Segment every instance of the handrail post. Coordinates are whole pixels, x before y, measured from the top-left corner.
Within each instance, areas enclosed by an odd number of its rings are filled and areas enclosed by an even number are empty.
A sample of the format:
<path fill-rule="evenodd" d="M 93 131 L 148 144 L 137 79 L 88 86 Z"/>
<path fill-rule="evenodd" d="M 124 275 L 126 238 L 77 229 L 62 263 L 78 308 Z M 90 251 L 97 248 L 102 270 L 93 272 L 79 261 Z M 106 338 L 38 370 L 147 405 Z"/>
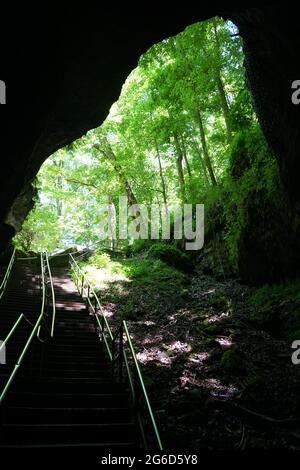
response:
<path fill-rule="evenodd" d="M 112 341 L 112 355 L 111 368 L 111 372 L 112 378 L 114 381 L 115 377 L 115 337 Z"/>
<path fill-rule="evenodd" d="M 122 323 L 120 328 L 119 347 L 119 382 L 122 383 L 123 379 L 123 351 L 124 347 L 123 340 L 123 323 Z"/>
<path fill-rule="evenodd" d="M 55 295 L 52 276 L 48 255 L 46 252 L 45 257 L 46 263 L 48 271 L 49 280 L 50 282 L 51 292 L 50 294 L 52 298 L 52 315 L 51 330 L 50 335 L 52 339 L 54 336 L 55 321 L 56 315 Z"/>
<path fill-rule="evenodd" d="M 0 285 L 0 299 L 1 299 L 3 295 L 7 284 L 13 267 L 15 259 L 16 252 L 16 248 L 14 248 L 13 253 L 10 259 L 7 269 L 5 273 L 2 281 Z"/>
<path fill-rule="evenodd" d="M 103 342 L 104 339 L 104 328 L 105 324 L 104 322 L 104 318 L 105 317 L 101 316 L 100 325 L 101 323 L 101 336 Z"/>

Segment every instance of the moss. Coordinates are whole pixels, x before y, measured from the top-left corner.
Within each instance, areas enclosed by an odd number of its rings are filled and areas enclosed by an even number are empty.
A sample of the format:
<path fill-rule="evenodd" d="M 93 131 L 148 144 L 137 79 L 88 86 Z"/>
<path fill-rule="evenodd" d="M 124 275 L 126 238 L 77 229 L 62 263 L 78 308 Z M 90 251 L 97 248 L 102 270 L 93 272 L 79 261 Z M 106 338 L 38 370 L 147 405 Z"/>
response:
<path fill-rule="evenodd" d="M 222 329 L 221 325 L 214 324 L 210 324 L 206 326 L 205 327 L 205 332 L 210 335 L 216 335 L 220 333 L 221 333 Z"/>
<path fill-rule="evenodd" d="M 237 348 L 233 348 L 225 351 L 224 352 L 221 359 L 220 363 L 221 367 L 225 369 L 228 372 L 239 372 L 243 370 L 244 368 L 243 360 L 240 353 Z"/>
<path fill-rule="evenodd" d="M 142 239 L 136 239 L 138 240 L 134 240 L 132 244 L 127 246 L 126 251 L 126 256 L 130 257 L 136 254 L 145 252 L 145 251 L 149 250 L 149 249 L 153 243 L 153 241 L 152 240 Z"/>
<path fill-rule="evenodd" d="M 225 311 L 229 309 L 230 304 L 229 300 L 223 292 L 217 292 L 219 293 L 215 293 L 210 299 L 210 304 L 215 308 L 220 311 Z"/>
<path fill-rule="evenodd" d="M 268 305 L 277 304 L 284 300 L 289 300 L 300 301 L 300 278 L 293 281 L 286 283 L 279 283 L 271 285 L 266 285 L 259 288 L 255 288 L 251 289 L 248 298 L 248 300 L 251 304 L 260 306 L 261 305 Z"/>
<path fill-rule="evenodd" d="M 249 304 L 255 307 L 250 316 L 251 322 L 256 326 L 278 336 L 289 338 L 295 331 L 300 330 L 300 280 L 287 283 L 268 285 L 255 289 L 251 289 L 248 298 Z"/>
<path fill-rule="evenodd" d="M 193 270 L 193 264 L 186 254 L 181 252 L 180 250 L 173 245 L 161 243 L 157 243 L 150 248 L 147 255 L 150 258 L 158 259 L 175 268 L 185 272 L 189 272 Z"/>

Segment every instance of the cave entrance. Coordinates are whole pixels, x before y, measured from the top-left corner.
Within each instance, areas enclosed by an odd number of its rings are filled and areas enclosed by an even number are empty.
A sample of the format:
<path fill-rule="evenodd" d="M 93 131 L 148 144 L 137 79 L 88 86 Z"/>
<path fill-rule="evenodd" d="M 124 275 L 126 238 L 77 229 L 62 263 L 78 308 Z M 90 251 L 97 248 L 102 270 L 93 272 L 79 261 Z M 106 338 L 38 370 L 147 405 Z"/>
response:
<path fill-rule="evenodd" d="M 43 165 L 36 179 L 36 203 L 15 239 L 16 246 L 26 252 L 46 249 L 52 253 L 75 245 L 91 247 L 99 243 L 99 225 L 101 221 L 98 209 L 100 205 L 113 203 L 116 208 L 120 196 L 125 196 L 130 204 L 156 204 L 160 207 L 175 204 L 195 204 L 203 202 L 207 194 L 221 186 L 231 164 L 230 157 L 234 141 L 238 135 L 258 125 L 256 120 L 244 79 L 242 43 L 234 25 L 216 17 L 207 21 L 191 25 L 182 32 L 155 45 L 142 55 L 137 68 L 130 74 L 123 87 L 119 100 L 112 105 L 108 117 L 101 126 L 90 131 L 83 137 L 53 154 Z"/>

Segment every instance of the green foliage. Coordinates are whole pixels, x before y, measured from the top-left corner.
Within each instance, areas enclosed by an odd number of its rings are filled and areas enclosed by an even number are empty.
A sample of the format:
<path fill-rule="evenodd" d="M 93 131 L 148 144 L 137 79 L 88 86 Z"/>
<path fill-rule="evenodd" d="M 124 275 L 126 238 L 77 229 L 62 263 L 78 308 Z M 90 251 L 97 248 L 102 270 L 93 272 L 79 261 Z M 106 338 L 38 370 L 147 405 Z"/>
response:
<path fill-rule="evenodd" d="M 132 258 L 134 259 L 129 259 L 123 262 L 123 268 L 124 272 L 129 278 L 134 279 L 136 284 L 151 285 L 154 287 L 160 286 L 161 288 L 170 282 L 177 282 L 181 283 L 185 281 L 185 275 L 158 259 L 142 258 Z"/>
<path fill-rule="evenodd" d="M 159 259 L 167 264 L 185 272 L 189 272 L 193 269 L 193 265 L 187 255 L 182 252 L 174 246 L 170 244 L 164 243 L 157 243 L 152 246 L 149 250 L 147 255 L 151 258 Z"/>
<path fill-rule="evenodd" d="M 100 252 L 94 255 L 93 255 L 86 261 L 80 263 L 82 269 L 88 272 L 88 267 L 96 267 L 99 271 L 103 270 L 120 274 L 129 279 L 134 279 L 137 284 L 141 283 L 145 285 L 150 285 L 157 286 L 157 284 L 168 282 L 171 280 L 175 283 L 176 279 L 179 283 L 185 282 L 185 275 L 158 259 L 154 259 L 146 257 L 134 257 L 118 261 L 111 259 L 109 255 Z"/>
<path fill-rule="evenodd" d="M 240 353 L 237 348 L 232 348 L 225 351 L 224 352 L 222 356 L 220 365 L 223 368 L 228 372 L 233 373 L 237 373 L 241 372 L 244 368 L 244 364 Z"/>
<path fill-rule="evenodd" d="M 214 324 L 207 324 L 205 327 L 205 332 L 208 334 L 213 336 L 216 335 L 220 334 L 222 331 L 222 325 Z M 205 322 L 204 323 L 205 325 Z"/>
<path fill-rule="evenodd" d="M 89 263 L 98 267 L 99 268 L 108 268 L 108 265 L 109 267 L 111 261 L 110 256 L 106 253 L 102 253 L 101 251 L 93 255 L 89 258 Z"/>
<path fill-rule="evenodd" d="M 37 205 L 27 218 L 23 225 L 22 231 L 18 233 L 14 240 L 15 246 L 26 253 L 30 251 L 41 252 L 39 251 L 47 250 L 51 251 L 55 249 L 59 243 L 60 232 L 57 218 L 50 208 L 45 208 Z"/>
<path fill-rule="evenodd" d="M 295 339 L 300 339 L 297 335 L 300 329 L 300 279 L 291 282 L 269 285 L 258 288 L 252 288 L 249 292 L 248 297 L 248 301 L 254 308 L 250 318 L 253 324 L 258 327 L 277 337 L 286 337 L 289 342 Z"/>
<path fill-rule="evenodd" d="M 224 293 L 220 291 L 210 297 L 210 304 L 219 311 L 222 312 L 223 310 L 223 312 L 227 311 L 230 305 L 228 298 L 225 293 Z"/>
<path fill-rule="evenodd" d="M 129 320 L 137 320 L 150 310 L 158 315 L 167 314 L 175 308 L 182 305 L 183 300 L 186 296 L 187 286 L 188 280 L 185 274 L 169 266 L 158 259 L 147 258 L 140 256 L 124 259 L 117 261 L 110 259 L 108 265 L 103 266 L 103 261 L 101 257 L 95 255 L 86 261 L 81 263 L 81 267 L 86 274 L 93 287 L 98 291 L 104 309 L 106 303 L 117 306 L 116 310 L 116 314 L 122 318 Z"/>
<path fill-rule="evenodd" d="M 225 237 L 231 262 L 235 265 L 237 261 L 237 255 L 241 233 L 248 223 L 248 212 L 250 205 L 255 204 L 259 207 L 263 207 L 265 203 L 273 198 L 278 189 L 278 170 L 275 159 L 269 150 L 259 127 L 255 126 L 246 132 L 244 131 L 238 134 L 232 144 L 231 165 L 232 178 L 229 178 L 227 185 L 228 196 L 224 205 L 224 214 L 226 221 L 226 230 Z"/>
<path fill-rule="evenodd" d="M 249 296 L 249 302 L 254 305 L 258 306 L 278 304 L 284 300 L 293 300 L 300 301 L 300 279 L 294 281 L 286 283 L 282 283 L 270 285 L 266 285 L 262 287 L 256 288 L 251 288 Z"/>
<path fill-rule="evenodd" d="M 131 256 L 136 254 L 145 252 L 146 251 L 150 248 L 153 243 L 153 241 L 152 240 L 140 239 L 136 239 L 138 240 L 134 240 L 132 244 L 127 246 L 126 254 L 127 256 Z"/>
<path fill-rule="evenodd" d="M 251 100 L 250 91 L 246 88 L 242 88 L 238 93 L 235 100 L 231 106 L 231 120 L 233 128 L 236 132 L 240 132 L 240 131 L 249 129 L 252 125 L 255 120 L 255 116 Z"/>

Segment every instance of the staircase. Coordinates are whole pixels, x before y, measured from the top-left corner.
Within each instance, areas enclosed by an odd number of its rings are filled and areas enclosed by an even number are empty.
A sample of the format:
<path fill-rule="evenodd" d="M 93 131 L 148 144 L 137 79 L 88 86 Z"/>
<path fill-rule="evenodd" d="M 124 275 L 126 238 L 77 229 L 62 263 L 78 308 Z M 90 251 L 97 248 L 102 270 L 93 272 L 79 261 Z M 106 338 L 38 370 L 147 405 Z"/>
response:
<path fill-rule="evenodd" d="M 111 377 L 110 368 L 103 349 L 93 317 L 88 311 L 75 286 L 63 268 L 52 269 L 52 275 L 56 299 L 55 339 L 50 339 L 45 328 L 41 332 L 40 341 L 36 340 L 26 357 L 3 403 L 1 411 L 0 451 L 17 449 L 28 452 L 38 449 L 47 450 L 59 450 L 69 452 L 72 448 L 72 456 L 76 455 L 76 451 L 97 451 L 99 455 L 111 451 L 129 453 L 138 447 L 137 435 L 129 398 L 124 385 L 114 382 Z M 3 381 L 11 371 L 12 367 L 32 329 L 31 323 L 35 321 L 40 313 L 40 270 L 36 267 L 23 265 L 16 262 L 6 291 L 0 305 L 0 339 L 4 338 L 20 314 L 24 313 L 26 320 L 20 323 L 11 341 L 7 346 L 7 366 L 0 365 L 0 391 L 3 387 Z"/>

